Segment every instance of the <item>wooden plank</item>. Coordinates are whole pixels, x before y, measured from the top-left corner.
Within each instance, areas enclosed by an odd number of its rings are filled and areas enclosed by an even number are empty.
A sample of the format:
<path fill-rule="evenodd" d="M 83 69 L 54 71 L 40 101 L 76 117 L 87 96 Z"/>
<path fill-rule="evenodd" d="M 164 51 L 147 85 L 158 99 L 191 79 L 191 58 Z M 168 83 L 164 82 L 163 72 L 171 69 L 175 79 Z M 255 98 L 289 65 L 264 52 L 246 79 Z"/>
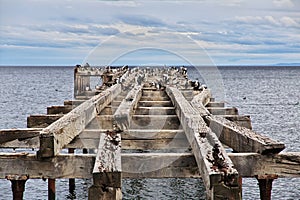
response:
<path fill-rule="evenodd" d="M 21 153 L 0 153 L 0 178 L 5 179 L 9 175 L 19 175 L 28 174 L 31 179 L 37 179 L 35 178 L 44 179 L 49 178 L 53 179 L 60 178 L 91 178 L 92 176 L 91 172 L 93 168 L 95 159 L 95 155 L 87 155 L 89 154 L 81 155 L 61 154 L 49 159 L 46 159 L 42 161 L 38 159 L 35 154 Z"/>
<path fill-rule="evenodd" d="M 6 129 L 0 130 L 0 142 L 1 144 L 4 143 L 18 139 L 18 140 L 22 140 L 34 137 L 39 136 L 40 132 L 43 129 L 37 128 L 29 128 L 25 129 Z"/>
<path fill-rule="evenodd" d="M 281 152 L 283 153 L 267 155 L 263 155 L 256 153 L 230 153 L 229 155 L 233 162 L 239 172 L 239 175 L 243 177 L 248 177 L 261 176 L 269 174 L 271 175 L 273 174 L 277 175 L 281 177 L 291 178 L 300 177 L 300 152 Z"/>
<path fill-rule="evenodd" d="M 65 178 L 92 178 L 92 173 L 95 161 L 95 154 L 60 154 L 53 158 L 42 160 L 37 159 L 36 154 L 20 153 L 2 153 L 0 155 L 0 179 L 4 179 L 9 175 L 22 175 L 27 174 L 31 179 L 40 178 L 50 178 L 54 179 Z M 123 176 L 125 178 L 135 178 L 135 176 L 140 176 L 144 178 L 157 178 L 171 176 L 176 177 L 177 176 L 182 177 L 191 172 L 193 173 L 197 165 L 193 154 L 189 153 L 182 153 L 177 155 L 177 153 L 137 153 L 133 154 L 129 153 L 121 153 L 122 159 L 121 157 Z M 281 178 L 300 178 L 300 152 L 282 152 L 282 153 L 271 155 L 263 155 L 256 153 L 228 153 L 228 155 L 233 162 L 241 177 L 254 177 L 259 175 L 272 174 L 277 174 Z M 144 163 L 140 161 L 147 161 L 149 158 L 154 159 L 153 165 L 158 165 L 157 160 L 175 160 L 168 166 L 171 171 L 167 172 L 167 169 L 162 168 L 160 172 L 137 174 L 131 173 L 132 170 L 136 170 L 139 168 L 132 168 L 131 171 L 127 169 L 131 166 L 138 166 Z M 183 169 L 183 175 L 176 171 L 172 173 L 173 169 L 178 167 Z M 147 167 L 146 165 L 141 167 Z"/>
<path fill-rule="evenodd" d="M 126 149 L 137 150 L 135 149 L 144 150 L 165 150 L 184 149 L 189 149 L 189 142 L 188 142 L 185 137 L 184 139 L 144 139 L 126 140 L 122 140 L 122 149 Z"/>
<path fill-rule="evenodd" d="M 123 100 L 113 116 L 114 122 L 117 127 L 121 130 L 124 131 L 124 130 L 128 130 L 131 124 L 132 118 L 134 111 L 137 107 L 137 105 L 142 95 L 142 89 L 143 85 L 140 85 L 136 84 L 133 89 L 129 91 L 125 99 Z"/>
<path fill-rule="evenodd" d="M 238 172 L 234 167 L 232 162 L 225 151 L 217 137 L 206 125 L 203 119 L 202 119 L 198 110 L 192 107 L 190 103 L 186 100 L 178 89 L 167 86 L 166 90 L 168 95 L 171 99 L 176 109 L 177 115 L 185 131 L 188 140 L 192 148 L 202 178 L 207 191 L 208 197 L 212 199 L 220 194 L 224 196 L 223 192 L 225 191 L 229 198 L 236 198 L 240 199 L 241 192 L 238 187 Z M 229 186 L 230 190 L 226 191 L 227 186 Z M 219 190 L 213 190 L 216 186 Z M 205 104 L 206 100 L 204 97 L 203 101 Z"/>
<path fill-rule="evenodd" d="M 139 101 L 139 106 L 146 107 L 172 107 L 172 102 L 170 101 Z"/>
<path fill-rule="evenodd" d="M 209 126 L 219 137 L 222 142 L 223 143 L 229 146 L 234 150 L 238 152 L 252 152 L 264 154 L 273 153 L 278 153 L 284 149 L 285 147 L 284 143 L 276 141 L 266 136 L 264 136 L 244 127 L 239 126 L 235 123 L 221 117 L 217 116 L 206 116 L 205 119 L 209 124 Z"/>
<path fill-rule="evenodd" d="M 83 103 L 84 102 L 86 101 L 84 100 L 66 100 L 65 102 L 64 100 L 64 105 L 67 106 L 75 106 L 75 107 Z"/>
<path fill-rule="evenodd" d="M 146 130 L 140 129 L 130 129 L 130 130 L 122 132 L 121 135 L 122 139 L 128 140 L 131 139 L 161 139 L 186 138 L 183 130 L 152 130 L 144 129 Z M 105 131 L 107 130 L 91 129 L 86 129 L 78 136 L 82 139 L 94 139 L 99 138 L 100 134 L 107 132 Z"/>
<path fill-rule="evenodd" d="M 175 115 L 175 108 L 173 107 L 137 107 L 139 108 L 135 111 L 135 115 Z"/>
<path fill-rule="evenodd" d="M 204 94 L 200 93 L 199 95 L 195 96 L 191 103 L 194 108 L 198 109 L 201 115 L 214 133 L 218 136 L 221 142 L 238 152 L 252 152 L 265 154 L 270 153 L 277 153 L 283 150 L 285 147 L 283 143 L 279 142 L 265 136 L 263 136 L 249 129 L 240 126 L 236 123 L 230 121 L 222 117 L 207 114 L 207 110 L 202 103 L 204 99 L 208 97 L 208 95 L 204 93 Z"/>
<path fill-rule="evenodd" d="M 19 140 L 19 139 L 12 140 L 4 143 L 0 143 L 0 148 L 15 148 L 13 149 L 23 148 L 34 149 L 39 148 L 40 145 L 39 140 L 39 136 L 37 136 L 32 138 Z"/>
<path fill-rule="evenodd" d="M 93 175 L 94 185 L 100 185 L 112 187 L 121 187 L 121 170 L 122 172 L 121 163 L 121 135 L 111 131 L 107 131 L 109 132 L 100 135 L 99 144 L 95 162 L 93 170 Z"/>
<path fill-rule="evenodd" d="M 66 114 L 72 110 L 73 108 L 74 107 L 69 105 L 67 106 L 53 106 L 47 107 L 47 114 Z"/>
<path fill-rule="evenodd" d="M 225 107 L 225 103 L 223 102 L 210 102 L 205 106 L 210 107 Z"/>
<path fill-rule="evenodd" d="M 230 108 L 216 107 L 206 107 L 207 110 L 213 115 L 238 115 L 238 109 L 234 107 Z"/>
<path fill-rule="evenodd" d="M 107 133 L 100 135 L 99 145 L 93 170 L 93 185 L 89 189 L 89 199 L 95 200 L 102 199 L 121 199 L 121 194 L 122 172 L 121 165 L 121 138 L 120 134 L 112 131 L 108 131 Z"/>
<path fill-rule="evenodd" d="M 228 120 L 236 123 L 240 126 L 250 129 L 252 129 L 251 119 L 249 115 L 219 115 L 222 117 Z"/>
<path fill-rule="evenodd" d="M 193 154 L 189 153 L 122 153 L 122 172 L 123 178 L 176 178 L 200 178 L 199 170 L 198 170 L 196 162 L 194 158 Z"/>
<path fill-rule="evenodd" d="M 63 117 L 63 114 L 52 114 L 50 115 L 30 115 L 27 119 L 27 128 L 44 128 L 48 126 L 62 117 Z"/>
<path fill-rule="evenodd" d="M 40 138 L 40 149 L 37 155 L 42 158 L 52 157 L 58 154 L 62 148 L 72 141 L 79 133 L 83 131 L 86 125 L 105 107 L 121 92 L 121 85 L 117 84 L 109 88 L 98 95 L 83 103 L 61 118 L 46 128 L 41 131 Z"/>

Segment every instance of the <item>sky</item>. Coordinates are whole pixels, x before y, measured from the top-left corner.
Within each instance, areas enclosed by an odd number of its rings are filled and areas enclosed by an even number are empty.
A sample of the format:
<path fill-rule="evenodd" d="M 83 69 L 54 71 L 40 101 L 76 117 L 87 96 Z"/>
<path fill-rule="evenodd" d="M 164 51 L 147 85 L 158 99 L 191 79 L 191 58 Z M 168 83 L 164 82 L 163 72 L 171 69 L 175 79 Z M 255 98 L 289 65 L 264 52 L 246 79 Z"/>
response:
<path fill-rule="evenodd" d="M 83 64 L 87 62 L 91 65 L 178 65 L 185 64 L 202 65 L 272 65 L 280 63 L 300 63 L 300 0 L 227 0 L 165 1 L 139 0 L 133 1 L 59 0 L 0 0 L 0 65 L 70 65 Z"/>

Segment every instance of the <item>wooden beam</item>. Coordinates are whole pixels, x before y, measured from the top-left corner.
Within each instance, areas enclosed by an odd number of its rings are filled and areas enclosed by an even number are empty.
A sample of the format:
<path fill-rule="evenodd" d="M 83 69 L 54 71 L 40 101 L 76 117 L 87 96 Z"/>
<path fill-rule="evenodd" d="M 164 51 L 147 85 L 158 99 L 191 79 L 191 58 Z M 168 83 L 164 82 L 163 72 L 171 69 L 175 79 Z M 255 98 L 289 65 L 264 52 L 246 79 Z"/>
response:
<path fill-rule="evenodd" d="M 194 108 L 198 109 L 201 115 L 209 126 L 212 131 L 218 136 L 221 142 L 238 152 L 252 152 L 265 154 L 270 153 L 277 153 L 284 149 L 285 147 L 283 143 L 275 141 L 268 137 L 259 134 L 251 130 L 241 126 L 222 117 L 218 116 L 210 115 L 207 110 L 202 103 L 204 98 L 205 99 L 209 97 L 209 95 L 205 93 L 200 93 L 199 95 L 195 96 L 191 103 Z"/>
<path fill-rule="evenodd" d="M 67 106 L 53 106 L 47 107 L 47 114 L 66 114 L 72 110 L 73 108 L 74 107 L 69 105 Z"/>
<path fill-rule="evenodd" d="M 208 197 L 213 199 L 219 195 L 223 196 L 227 194 L 229 198 L 241 199 L 241 191 L 239 191 L 238 182 L 238 172 L 234 167 L 232 162 L 225 151 L 222 145 L 215 134 L 207 127 L 198 110 L 192 107 L 190 103 L 186 100 L 178 89 L 167 86 L 166 91 L 175 106 L 177 115 L 185 131 L 188 140 L 193 150 L 200 172 L 202 178 L 207 191 Z M 206 103 L 208 98 L 204 98 L 200 101 Z M 231 188 L 228 190 L 225 188 Z"/>
<path fill-rule="evenodd" d="M 213 115 L 238 115 L 238 109 L 234 107 L 230 108 L 216 107 L 206 107 L 207 110 Z"/>
<path fill-rule="evenodd" d="M 42 160 L 43 161 L 37 159 L 35 154 L 19 153 L 0 153 L 0 179 L 6 179 L 7 176 L 12 175 L 17 175 L 21 176 L 26 174 L 33 179 L 50 178 L 54 179 L 65 178 L 92 178 L 92 172 L 95 161 L 95 154 L 60 154 L 53 158 Z M 240 176 L 245 177 L 251 177 L 260 176 L 267 174 L 276 174 L 280 178 L 300 178 L 300 152 L 283 152 L 275 155 L 263 155 L 256 153 L 228 153 L 228 155 L 232 161 Z M 176 174 L 180 177 L 184 177 L 186 172 L 194 172 L 195 168 L 198 168 L 193 153 L 138 153 L 134 154 L 128 153 L 122 153 L 121 155 L 122 169 L 124 173 L 123 177 L 132 178 L 141 175 L 136 175 L 127 170 L 129 166 L 138 166 L 143 164 L 143 161 L 154 159 L 153 165 L 160 165 L 155 161 L 162 160 L 175 160 L 168 166 L 170 170 L 179 167 L 178 171 L 182 166 L 184 174 L 180 174 L 177 170 L 174 174 L 174 178 Z M 172 173 L 165 171 L 168 169 L 162 169 L 162 172 L 146 173 L 142 174 L 145 177 L 154 178 L 156 173 L 156 178 L 160 178 L 160 175 L 165 176 L 172 176 Z M 147 167 L 145 164 L 143 167 Z"/>
<path fill-rule="evenodd" d="M 72 141 L 79 133 L 83 131 L 86 125 L 105 107 L 121 92 L 121 86 L 118 84 L 109 88 L 98 95 L 83 103 L 61 118 L 43 130 L 40 135 L 40 149 L 38 153 L 39 158 L 43 158 L 52 157 L 58 154 L 62 148 Z"/>
<path fill-rule="evenodd" d="M 128 92 L 127 96 L 126 97 L 121 103 L 113 116 L 114 122 L 117 127 L 121 130 L 124 131 L 124 130 L 128 130 L 131 124 L 133 112 L 137 107 L 137 105 L 142 95 L 142 91 L 143 85 L 140 85 L 136 84 L 132 90 Z"/>
<path fill-rule="evenodd" d="M 121 135 L 122 139 L 128 140 L 133 139 L 169 139 L 178 138 L 178 139 L 182 138 L 186 138 L 183 130 L 182 129 L 178 130 L 166 130 L 152 129 L 154 130 L 148 129 L 129 129 L 129 130 L 122 132 Z M 105 129 L 101 130 L 97 129 L 85 129 L 78 137 L 82 139 L 99 139 L 100 134 L 104 133 L 107 131 Z"/>
<path fill-rule="evenodd" d="M 25 129 L 6 129 L 0 130 L 0 144 L 1 144 L 18 139 L 18 140 L 22 140 L 39 136 L 40 132 L 43 129 L 37 128 L 29 128 Z"/>
<path fill-rule="evenodd" d="M 222 117 L 230 121 L 237 123 L 238 125 L 252 130 L 252 128 L 251 119 L 249 115 L 219 115 Z"/>
<path fill-rule="evenodd" d="M 195 160 L 193 154 L 189 153 L 122 153 L 122 172 L 123 178 L 175 178 L 173 177 L 182 178 L 199 178 L 200 176 L 198 168 Z"/>
<path fill-rule="evenodd" d="M 73 155 L 69 154 L 61 154 L 56 156 L 52 158 L 41 160 L 37 159 L 36 154 L 22 153 L 0 153 L 0 179 L 4 179 L 10 175 L 20 175 L 27 174 L 32 179 L 44 179 L 51 178 L 49 179 L 70 178 L 92 178 L 92 171 L 94 164 L 95 159 L 95 155 L 87 154 L 81 155 L 77 154 Z"/>
<path fill-rule="evenodd" d="M 266 136 L 257 133 L 247 128 L 239 126 L 235 123 L 221 117 L 217 116 L 205 116 L 205 119 L 209 125 L 209 126 L 220 138 L 221 142 L 229 146 L 234 150 L 238 152 L 252 152 L 264 154 L 273 153 L 278 153 L 284 149 L 285 147 L 284 143 L 276 141 Z"/>
<path fill-rule="evenodd" d="M 121 199 L 122 194 L 121 193 L 121 185 L 122 181 L 121 168 L 121 136 L 115 132 L 109 131 L 105 134 L 101 134 L 100 137 L 98 150 L 97 152 L 95 164 L 93 170 L 93 185 L 89 189 L 89 200 L 110 199 Z"/>
<path fill-rule="evenodd" d="M 49 115 L 32 115 L 27 118 L 27 127 L 30 128 L 44 128 L 48 126 L 62 117 L 63 117 L 63 114 L 53 114 Z"/>

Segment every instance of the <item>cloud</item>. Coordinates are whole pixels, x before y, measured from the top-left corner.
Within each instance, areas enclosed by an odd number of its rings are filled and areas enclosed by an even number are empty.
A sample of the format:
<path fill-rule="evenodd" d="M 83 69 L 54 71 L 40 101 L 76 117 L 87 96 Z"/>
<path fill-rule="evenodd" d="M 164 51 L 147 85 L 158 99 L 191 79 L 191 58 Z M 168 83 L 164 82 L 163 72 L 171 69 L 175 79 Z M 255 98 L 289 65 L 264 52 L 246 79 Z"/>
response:
<path fill-rule="evenodd" d="M 143 15 L 135 15 L 129 14 L 127 15 L 120 15 L 119 14 L 118 19 L 124 23 L 132 25 L 134 25 L 146 27 L 163 27 L 167 25 L 161 20 L 157 18 L 151 16 Z"/>
<path fill-rule="evenodd" d="M 273 0 L 273 3 L 276 7 L 281 8 L 291 8 L 295 6 L 294 3 L 290 0 Z"/>
<path fill-rule="evenodd" d="M 300 24 L 295 21 L 295 20 L 290 17 L 284 16 L 286 17 L 282 17 L 280 20 L 280 22 L 283 26 L 290 27 L 300 27 Z"/>
<path fill-rule="evenodd" d="M 294 27 L 299 27 L 300 25 L 298 22 L 290 17 L 286 16 L 284 16 L 278 19 L 276 19 L 272 16 L 236 16 L 235 18 L 237 22 L 242 23 L 249 25 L 257 25 L 261 26 L 264 25 L 275 26 Z"/>

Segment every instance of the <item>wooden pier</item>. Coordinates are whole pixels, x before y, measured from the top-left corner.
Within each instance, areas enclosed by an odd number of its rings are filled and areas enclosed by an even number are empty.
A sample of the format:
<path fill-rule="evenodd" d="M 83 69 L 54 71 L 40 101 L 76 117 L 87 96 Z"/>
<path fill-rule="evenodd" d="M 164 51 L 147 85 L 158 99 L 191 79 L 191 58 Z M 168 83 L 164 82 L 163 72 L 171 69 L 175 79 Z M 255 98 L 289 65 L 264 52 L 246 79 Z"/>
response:
<path fill-rule="evenodd" d="M 191 177 L 202 178 L 206 191 L 207 199 L 242 199 L 242 177 L 255 177 L 258 181 L 261 199 L 271 199 L 272 181 L 278 178 L 293 177 L 300 177 L 300 152 L 280 152 L 285 148 L 284 144 L 251 130 L 251 123 L 250 116 L 239 115 L 237 108 L 227 108 L 223 102 L 215 102 L 211 95 L 210 90 L 205 87 L 196 86 L 188 79 L 185 69 L 165 68 L 129 68 L 125 66 L 117 68 L 109 67 L 97 68 L 76 66 L 74 73 L 74 100 L 65 101 L 63 106 L 52 106 L 47 108 L 47 115 L 32 115 L 27 118 L 27 129 L 18 129 L 0 130 L 0 149 L 22 149 L 17 152 L 0 151 L 0 178 L 10 180 L 14 199 L 22 199 L 27 179 L 48 179 L 48 199 L 55 199 L 55 179 L 68 178 L 70 191 L 75 191 L 75 180 L 84 178 L 93 179 L 93 184 L 87 192 L 89 200 L 112 199 L 122 199 L 122 178 L 171 178 L 175 177 L 186 178 Z M 91 82 L 91 77 L 99 77 L 101 84 L 92 89 Z M 75 149 L 83 152 L 74 154 Z"/>

